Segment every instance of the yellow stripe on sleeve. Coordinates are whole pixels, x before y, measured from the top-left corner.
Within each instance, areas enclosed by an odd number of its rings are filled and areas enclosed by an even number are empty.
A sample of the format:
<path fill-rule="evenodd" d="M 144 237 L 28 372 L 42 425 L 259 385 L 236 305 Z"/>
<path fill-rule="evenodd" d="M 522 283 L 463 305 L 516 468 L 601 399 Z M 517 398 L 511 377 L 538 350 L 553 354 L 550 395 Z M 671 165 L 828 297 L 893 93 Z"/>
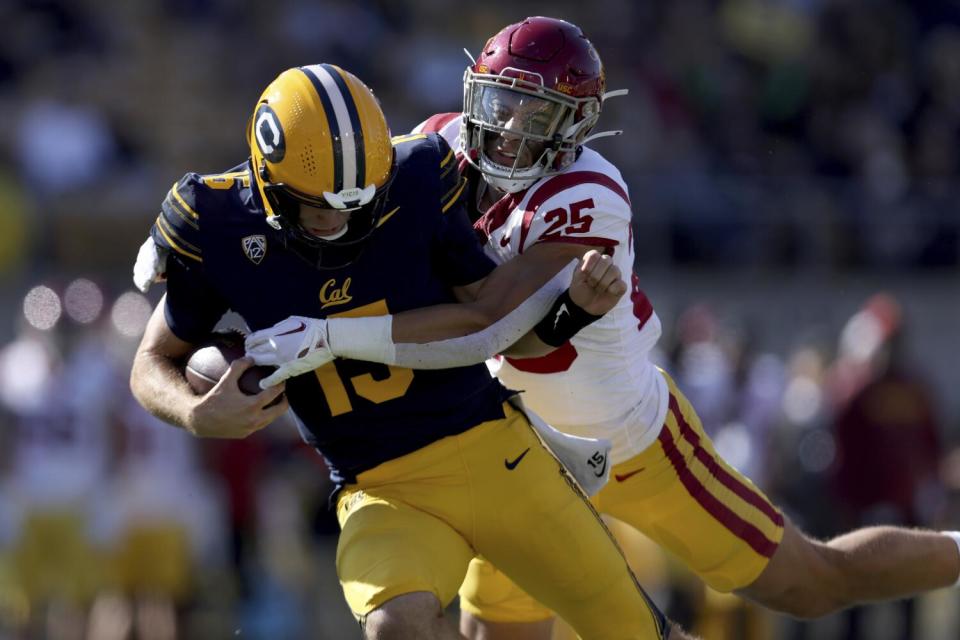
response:
<path fill-rule="evenodd" d="M 164 229 L 166 221 L 159 215 L 157 219 L 156 227 L 172 249 L 183 255 L 196 261 L 202 263 L 202 258 L 198 255 L 180 246 L 174 239 L 176 235 L 170 227 L 169 231 Z M 181 241 L 193 248 L 193 247 L 181 239 Z"/>
<path fill-rule="evenodd" d="M 173 187 L 171 188 L 170 192 L 183 207 L 185 211 L 195 219 L 199 219 L 198 213 L 191 208 L 180 195 L 177 190 L 178 183 L 174 183 Z"/>
<path fill-rule="evenodd" d="M 441 161 L 440 165 L 440 169 L 446 166 L 454 156 L 454 152 L 452 148 L 450 148 L 446 157 Z"/>
<path fill-rule="evenodd" d="M 452 205 L 456 203 L 463 191 L 467 184 L 466 178 L 461 177 L 459 184 L 452 196 L 446 202 L 442 208 L 442 213 L 445 213 Z"/>
<path fill-rule="evenodd" d="M 420 139 L 424 139 L 428 136 L 425 134 L 420 133 L 416 134 L 411 134 L 396 136 L 391 138 L 392 145 L 395 145 Z"/>
<path fill-rule="evenodd" d="M 168 197 L 164 204 L 168 204 L 169 208 L 173 210 L 178 218 L 182 220 L 191 227 L 195 229 L 199 229 L 198 221 L 192 218 L 183 210 L 175 199 Z"/>
<path fill-rule="evenodd" d="M 377 224 L 377 229 L 388 221 L 401 207 L 397 207 L 392 210 L 380 218 Z"/>

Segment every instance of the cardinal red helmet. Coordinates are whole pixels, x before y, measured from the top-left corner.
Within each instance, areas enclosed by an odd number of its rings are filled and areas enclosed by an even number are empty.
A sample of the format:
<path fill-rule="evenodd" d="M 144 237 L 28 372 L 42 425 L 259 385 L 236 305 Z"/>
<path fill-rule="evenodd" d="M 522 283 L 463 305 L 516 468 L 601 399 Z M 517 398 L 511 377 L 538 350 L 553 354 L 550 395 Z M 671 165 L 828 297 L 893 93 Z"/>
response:
<path fill-rule="evenodd" d="M 462 140 L 464 155 L 495 186 L 512 193 L 527 188 L 540 177 L 561 171 L 575 159 L 577 149 L 597 122 L 605 88 L 605 74 L 599 55 L 579 27 L 562 20 L 544 17 L 531 17 L 505 28 L 488 40 L 476 62 L 465 71 Z"/>

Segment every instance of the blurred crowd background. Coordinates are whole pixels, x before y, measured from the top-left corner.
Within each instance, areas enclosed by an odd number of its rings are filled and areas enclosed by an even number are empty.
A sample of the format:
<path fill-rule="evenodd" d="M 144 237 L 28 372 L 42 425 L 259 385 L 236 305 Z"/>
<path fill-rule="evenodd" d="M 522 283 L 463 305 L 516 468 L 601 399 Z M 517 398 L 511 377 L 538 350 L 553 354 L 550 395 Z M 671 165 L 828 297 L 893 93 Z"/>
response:
<path fill-rule="evenodd" d="M 323 61 L 337 63 L 365 80 L 380 97 L 394 133 L 403 133 L 434 112 L 459 110 L 466 56 L 506 23 L 541 13 L 578 23 L 596 45 L 607 66 L 608 88 L 631 91 L 607 104 L 599 129 L 624 129 L 624 135 L 594 144 L 620 167 L 632 191 L 639 276 L 665 324 L 659 359 L 688 393 L 723 455 L 749 475 L 807 530 L 822 537 L 871 522 L 960 528 L 960 399 L 955 391 L 960 298 L 960 216 L 957 211 L 960 116 L 960 3 L 950 0 L 716 0 L 448 3 L 441 0 L 245 1 L 233 0 L 5 0 L 0 12 L 0 305 L 0 639 L 349 638 L 360 635 L 339 593 L 333 566 L 336 525 L 325 504 L 330 489 L 322 462 L 283 421 L 242 442 L 198 441 L 149 417 L 131 399 L 126 382 L 132 353 L 159 290 L 142 297 L 129 283 L 133 260 L 170 185 L 185 172 L 218 173 L 245 159 L 245 123 L 262 88 L 286 67 Z M 960 637 L 960 592 L 942 591 L 914 601 L 861 609 L 806 625 L 770 615 L 704 589 L 639 536 L 613 523 L 645 584 L 672 616 L 711 639 L 943 639 Z"/>

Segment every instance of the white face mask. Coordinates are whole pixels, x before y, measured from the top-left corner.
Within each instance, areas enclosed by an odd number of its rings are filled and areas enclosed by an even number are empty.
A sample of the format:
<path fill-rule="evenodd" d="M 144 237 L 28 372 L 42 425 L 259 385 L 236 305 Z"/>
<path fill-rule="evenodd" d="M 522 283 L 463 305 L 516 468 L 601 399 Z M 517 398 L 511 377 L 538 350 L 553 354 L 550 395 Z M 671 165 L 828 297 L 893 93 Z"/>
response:
<path fill-rule="evenodd" d="M 514 193 L 527 188 L 543 176 L 555 153 L 544 148 L 567 111 L 560 104 L 529 93 L 489 84 L 476 84 L 470 88 L 470 121 L 477 125 L 476 132 L 477 160 L 479 168 L 490 185 L 505 192 Z"/>
<path fill-rule="evenodd" d="M 480 156 L 480 169 L 484 179 L 489 185 L 505 193 L 516 193 L 530 187 L 541 177 L 543 172 L 540 166 L 535 165 L 526 169 L 511 171 L 512 168 L 495 163 L 484 154 Z M 504 176 L 512 173 L 512 178 Z"/>

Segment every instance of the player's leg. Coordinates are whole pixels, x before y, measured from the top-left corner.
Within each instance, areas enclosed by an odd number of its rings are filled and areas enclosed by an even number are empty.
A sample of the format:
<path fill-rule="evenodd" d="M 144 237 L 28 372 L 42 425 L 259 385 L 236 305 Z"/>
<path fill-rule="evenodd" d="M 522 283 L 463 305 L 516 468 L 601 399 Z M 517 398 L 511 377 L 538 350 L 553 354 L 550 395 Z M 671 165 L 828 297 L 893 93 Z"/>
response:
<path fill-rule="evenodd" d="M 489 562 L 476 557 L 472 562 L 460 591 L 461 601 L 460 634 L 471 640 L 549 640 L 553 637 L 554 613 L 529 596 Z M 669 622 L 670 628 L 669 640 L 682 640 L 690 638 Z"/>
<path fill-rule="evenodd" d="M 656 441 L 635 457 L 613 467 L 609 484 L 593 499 L 600 510 L 636 528 L 660 546 L 669 551 L 716 591 L 728 592 L 747 586 L 756 580 L 776 551 L 783 534 L 784 518 L 762 492 L 717 454 L 691 405 L 668 377 L 670 392 L 668 415 Z"/>
<path fill-rule="evenodd" d="M 474 558 L 471 562 L 460 590 L 460 633 L 473 640 L 550 640 L 553 627 L 554 613 L 528 595 L 490 562 L 482 558 Z"/>
<path fill-rule="evenodd" d="M 482 619 L 468 612 L 461 610 L 460 627 L 460 634 L 472 640 L 551 640 L 554 619 L 551 614 L 550 618 L 534 622 L 494 622 Z"/>
<path fill-rule="evenodd" d="M 692 549 L 693 567 L 711 586 L 720 591 L 732 590 L 769 608 L 803 618 L 817 617 L 860 603 L 903 597 L 954 584 L 960 573 L 960 554 L 954 539 L 941 533 L 890 527 L 871 527 L 846 534 L 825 543 L 813 540 L 784 519 L 761 492 L 717 455 L 692 408 L 670 379 L 671 411 L 659 442 L 682 482 L 704 511 L 736 536 L 729 538 L 731 560 L 715 566 L 708 574 L 698 569 L 700 557 L 713 546 L 706 537 L 721 543 L 726 537 L 712 525 L 697 526 L 705 541 Z M 680 518 L 640 525 L 644 532 L 666 526 L 666 535 L 659 534 L 666 547 L 670 547 L 669 538 L 685 526 Z M 615 507 L 607 507 L 609 493 L 601 494 L 602 508 L 620 517 Z M 646 514 L 660 511 L 647 507 Z"/>
<path fill-rule="evenodd" d="M 936 532 L 885 526 L 870 527 L 854 531 L 825 542 L 813 540 L 788 522 L 783 540 L 767 566 L 755 581 L 737 592 L 770 608 L 803 618 L 817 617 L 860 603 L 907 597 L 921 592 L 954 585 L 960 573 L 960 556 L 957 545 L 951 537 Z"/>
<path fill-rule="evenodd" d="M 952 538 L 942 534 L 885 527 L 870 527 L 821 544 L 796 529 L 748 479 L 727 464 L 716 452 L 691 405 L 668 377 L 671 396 L 667 420 L 657 442 L 632 460 L 613 469 L 611 483 L 596 497 L 601 510 L 633 525 L 681 559 L 709 585 L 720 592 L 735 591 L 767 607 L 801 617 L 816 617 L 859 602 L 898 597 L 955 583 L 960 572 L 960 554 Z"/>
<path fill-rule="evenodd" d="M 445 620 L 443 608 L 435 595 L 429 592 L 414 592 L 393 598 L 370 613 L 362 621 L 364 637 L 369 640 L 404 640 L 410 638 L 424 638 L 442 640 L 459 640 L 463 637 Z"/>
<path fill-rule="evenodd" d="M 496 565 L 520 587 L 569 622 L 583 638 L 639 638 L 660 639 L 669 637 L 671 626 L 638 584 L 614 540 L 586 498 L 559 463 L 542 445 L 523 415 L 509 407 L 507 419 L 480 442 L 464 443 L 461 453 L 470 471 L 477 508 L 473 539 L 476 550 Z M 678 631 L 672 637 L 683 638 Z"/>
<path fill-rule="evenodd" d="M 149 640 L 179 637 L 176 602 L 181 602 L 188 596 L 190 589 L 191 564 L 188 532 L 182 525 L 171 519 L 158 518 L 152 523 L 131 523 L 124 532 L 115 558 L 117 573 L 124 591 L 133 601 L 133 619 L 137 637 Z"/>
<path fill-rule="evenodd" d="M 443 616 L 443 609 L 454 597 L 473 552 L 462 536 L 444 521 L 397 498 L 398 486 L 389 486 L 345 489 L 338 500 L 338 516 L 342 529 L 337 552 L 337 570 L 348 605 L 363 627 L 365 637 L 370 639 L 407 638 L 441 639 L 461 637 Z"/>

